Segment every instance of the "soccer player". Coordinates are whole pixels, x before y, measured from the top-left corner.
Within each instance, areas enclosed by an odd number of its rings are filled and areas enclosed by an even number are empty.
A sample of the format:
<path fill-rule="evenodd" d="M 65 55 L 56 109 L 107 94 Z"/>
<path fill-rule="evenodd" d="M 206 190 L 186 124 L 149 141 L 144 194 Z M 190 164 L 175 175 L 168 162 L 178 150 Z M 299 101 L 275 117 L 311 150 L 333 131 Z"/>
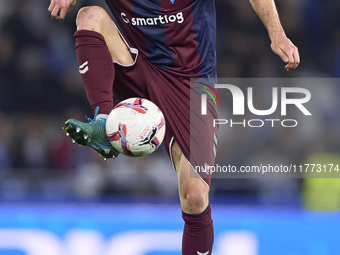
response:
<path fill-rule="evenodd" d="M 113 107 L 113 92 L 118 98 L 141 97 L 149 99 L 158 105 L 164 114 L 167 126 L 164 142 L 178 176 L 180 203 L 183 211 L 182 216 L 185 221 L 182 244 L 182 255 L 211 255 L 214 236 L 209 197 L 210 176 L 198 173 L 200 178 L 191 178 L 190 173 L 194 171 L 192 165 L 214 164 L 217 139 L 217 130 L 211 126 L 212 119 L 217 117 L 217 109 L 208 99 L 207 115 L 201 118 L 197 115 L 193 117 L 199 124 L 194 130 L 190 130 L 190 122 L 193 114 L 190 110 L 190 92 L 196 85 L 190 84 L 190 78 L 216 78 L 215 34 L 216 30 L 214 0 L 105 0 L 116 20 L 115 24 L 106 11 L 96 6 L 84 7 L 79 10 L 76 21 L 77 29 L 74 35 L 80 72 L 89 102 L 95 113 L 94 119 L 86 123 L 71 119 L 65 123 L 65 133 L 76 142 L 93 148 L 106 158 L 112 158 L 118 155 L 106 138 L 105 129 L 106 119 Z M 300 62 L 298 50 L 286 36 L 280 23 L 277 11 L 273 0 L 249 0 L 268 30 L 272 49 L 285 63 L 288 71 L 296 68 Z M 53 19 L 63 22 L 68 11 L 76 4 L 76 0 L 51 0 L 49 10 Z M 199 153 L 190 153 L 194 149 Z"/>

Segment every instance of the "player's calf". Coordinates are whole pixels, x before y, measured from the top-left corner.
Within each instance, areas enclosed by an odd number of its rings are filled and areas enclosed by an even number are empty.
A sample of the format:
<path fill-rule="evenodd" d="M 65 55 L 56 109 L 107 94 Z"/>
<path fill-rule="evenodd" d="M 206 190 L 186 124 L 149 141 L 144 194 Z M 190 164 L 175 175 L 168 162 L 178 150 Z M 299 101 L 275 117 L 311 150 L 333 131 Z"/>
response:
<path fill-rule="evenodd" d="M 211 215 L 211 210 L 208 197 L 208 187 L 198 178 L 193 178 L 187 182 L 187 187 L 184 186 L 180 187 L 180 199 L 182 207 L 182 217 L 185 223 L 184 227 L 182 245 L 182 255 L 199 254 L 211 255 L 214 237 L 213 221 Z M 187 191 L 183 193 L 183 187 Z M 200 186 L 202 182 L 204 186 Z"/>

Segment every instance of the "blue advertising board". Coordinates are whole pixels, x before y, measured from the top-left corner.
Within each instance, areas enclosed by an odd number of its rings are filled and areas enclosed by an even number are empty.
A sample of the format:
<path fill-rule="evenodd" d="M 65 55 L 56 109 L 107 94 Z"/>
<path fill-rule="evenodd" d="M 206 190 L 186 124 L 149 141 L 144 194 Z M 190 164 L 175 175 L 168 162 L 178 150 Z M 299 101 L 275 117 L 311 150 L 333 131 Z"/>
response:
<path fill-rule="evenodd" d="M 115 255 L 119 254 L 130 255 L 180 255 L 183 224 L 180 207 L 175 205 L 160 205 L 135 204 L 113 205 L 77 205 L 73 204 L 55 205 L 1 205 L 0 210 L 0 255 Z M 299 210 L 259 209 L 247 207 L 243 208 L 236 208 L 217 205 L 212 207 L 215 227 L 215 242 L 213 255 L 329 255 L 338 254 L 340 250 L 340 213 L 326 213 L 310 212 Z"/>

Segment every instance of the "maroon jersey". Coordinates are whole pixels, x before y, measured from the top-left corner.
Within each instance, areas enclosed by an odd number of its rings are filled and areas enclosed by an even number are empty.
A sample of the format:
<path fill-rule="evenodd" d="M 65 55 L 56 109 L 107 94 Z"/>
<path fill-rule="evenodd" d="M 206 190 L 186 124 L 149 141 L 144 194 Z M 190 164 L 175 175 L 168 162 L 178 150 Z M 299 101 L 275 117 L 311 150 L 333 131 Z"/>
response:
<path fill-rule="evenodd" d="M 150 62 L 161 69 L 178 75 L 182 75 L 190 77 L 216 77 L 215 31 L 216 27 L 214 0 L 108 0 L 106 1 L 112 12 L 121 31 L 130 44 L 137 48 Z"/>

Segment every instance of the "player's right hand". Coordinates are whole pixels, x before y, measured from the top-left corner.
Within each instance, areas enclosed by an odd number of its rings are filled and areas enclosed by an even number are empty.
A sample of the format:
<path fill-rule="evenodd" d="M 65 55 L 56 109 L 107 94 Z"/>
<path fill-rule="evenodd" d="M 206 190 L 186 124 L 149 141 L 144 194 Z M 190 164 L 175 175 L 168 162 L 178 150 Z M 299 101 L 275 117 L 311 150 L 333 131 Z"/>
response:
<path fill-rule="evenodd" d="M 64 22 L 65 17 L 67 12 L 76 4 L 76 0 L 51 0 L 49 5 L 48 10 L 51 14 L 51 16 L 53 20 L 57 20 L 61 23 Z"/>

